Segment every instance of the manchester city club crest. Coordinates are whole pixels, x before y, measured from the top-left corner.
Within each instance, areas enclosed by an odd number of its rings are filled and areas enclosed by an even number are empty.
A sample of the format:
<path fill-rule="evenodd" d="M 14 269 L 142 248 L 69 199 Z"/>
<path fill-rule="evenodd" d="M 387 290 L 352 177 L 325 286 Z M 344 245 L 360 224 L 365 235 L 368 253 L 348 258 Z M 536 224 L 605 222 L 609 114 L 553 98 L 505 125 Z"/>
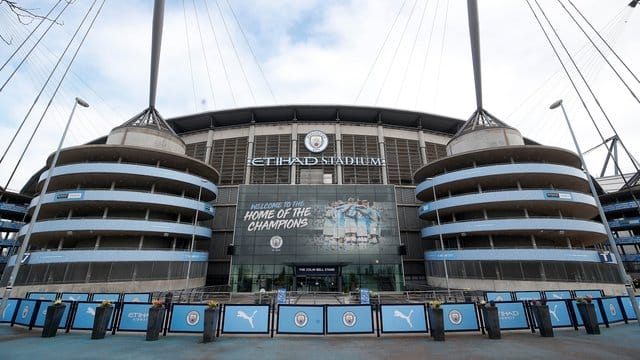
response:
<path fill-rule="evenodd" d="M 275 251 L 279 250 L 282 246 L 283 245 L 283 241 L 282 237 L 276 235 L 276 236 L 271 237 L 270 241 L 270 245 L 274 251 Z"/>
<path fill-rule="evenodd" d="M 342 319 L 344 325 L 348 327 L 353 327 L 357 322 L 357 317 L 354 312 L 348 311 L 344 313 Z"/>
<path fill-rule="evenodd" d="M 191 326 L 195 326 L 199 322 L 200 318 L 200 315 L 198 311 L 192 310 L 194 311 L 191 311 L 187 314 L 186 319 L 187 324 Z"/>
<path fill-rule="evenodd" d="M 451 323 L 455 325 L 459 325 L 462 321 L 463 318 L 461 312 L 457 310 L 454 309 L 449 312 L 448 317 Z"/>
<path fill-rule="evenodd" d="M 306 326 L 308 322 L 308 316 L 305 312 L 301 311 L 299 312 L 297 312 L 294 317 L 294 322 L 296 326 L 302 328 Z"/>
<path fill-rule="evenodd" d="M 29 311 L 29 307 L 28 305 L 24 307 L 21 315 L 22 319 L 26 318 L 27 314 L 28 316 Z"/>
<path fill-rule="evenodd" d="M 616 308 L 615 308 L 614 304 L 609 304 L 609 310 L 611 315 L 614 316 L 617 314 Z"/>
<path fill-rule="evenodd" d="M 324 151 L 328 145 L 328 139 L 326 135 L 322 132 L 318 130 L 315 130 L 308 133 L 305 138 L 304 142 L 306 147 L 310 152 L 317 153 Z"/>

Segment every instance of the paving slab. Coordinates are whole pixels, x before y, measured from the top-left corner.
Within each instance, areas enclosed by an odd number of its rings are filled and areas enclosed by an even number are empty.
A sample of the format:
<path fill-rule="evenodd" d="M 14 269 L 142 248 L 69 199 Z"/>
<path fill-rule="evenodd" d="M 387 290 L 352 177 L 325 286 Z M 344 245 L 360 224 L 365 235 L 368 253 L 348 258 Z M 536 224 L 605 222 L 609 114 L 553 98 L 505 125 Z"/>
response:
<path fill-rule="evenodd" d="M 424 359 L 428 358 L 451 359 L 620 359 L 640 359 L 640 326 L 635 323 L 613 325 L 609 328 L 601 327 L 601 335 L 587 335 L 583 329 L 554 329 L 555 338 L 543 338 L 528 331 L 503 331 L 501 340 L 490 340 L 479 332 L 469 333 L 447 333 L 445 342 L 435 342 L 427 335 L 361 335 L 305 336 L 275 335 L 273 339 L 268 336 L 224 335 L 212 343 L 202 344 L 200 336 L 192 334 L 169 334 L 157 341 L 145 341 L 145 333 L 131 333 L 119 332 L 102 340 L 90 340 L 90 331 L 74 331 L 67 333 L 59 333 L 55 338 L 42 338 L 40 329 L 29 330 L 16 326 L 0 325 L 0 359 L 137 359 L 275 359 L 302 359 L 306 360 L 323 359 Z"/>

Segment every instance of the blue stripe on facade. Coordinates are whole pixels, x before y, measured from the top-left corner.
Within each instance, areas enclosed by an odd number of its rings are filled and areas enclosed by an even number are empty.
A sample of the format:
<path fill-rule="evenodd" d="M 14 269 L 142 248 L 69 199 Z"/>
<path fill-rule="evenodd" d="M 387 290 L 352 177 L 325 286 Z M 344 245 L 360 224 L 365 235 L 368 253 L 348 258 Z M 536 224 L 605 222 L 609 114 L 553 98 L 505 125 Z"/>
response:
<path fill-rule="evenodd" d="M 605 205 L 604 204 L 603 209 L 605 212 L 609 212 L 617 210 L 621 210 L 634 209 L 639 207 L 637 202 L 633 201 L 628 201 L 630 202 L 617 203 Z"/>
<path fill-rule="evenodd" d="M 491 176 L 502 176 L 505 174 L 531 174 L 536 173 L 558 175 L 565 175 L 575 177 L 586 181 L 586 175 L 579 169 L 569 166 L 553 164 L 545 164 L 528 163 L 524 164 L 504 164 L 485 166 L 460 170 L 437 176 L 432 179 L 425 180 L 416 186 L 416 195 L 430 188 L 434 185 L 436 186 L 458 181 Z"/>
<path fill-rule="evenodd" d="M 520 219 L 501 219 L 470 221 L 466 221 L 432 226 L 421 229 L 421 237 L 426 237 L 435 236 L 441 234 L 452 234 L 482 232 L 493 232 L 521 230 L 556 230 L 590 232 L 606 235 L 604 225 L 595 221 L 572 219 L 542 218 L 524 218 Z"/>
<path fill-rule="evenodd" d="M 590 195 L 575 192 L 565 191 L 535 190 L 515 190 L 511 191 L 500 191 L 480 193 L 457 196 L 449 198 L 440 198 L 436 201 L 426 203 L 420 207 L 419 213 L 420 217 L 436 210 L 441 210 L 453 207 L 466 206 L 476 204 L 506 202 L 533 201 L 562 201 L 592 205 L 595 209 L 596 205 L 594 198 Z M 570 198 L 562 197 L 550 197 L 549 193 L 558 194 L 566 194 Z"/>
<path fill-rule="evenodd" d="M 79 164 L 73 164 L 54 167 L 53 176 L 71 175 L 94 174 L 106 173 L 115 174 L 138 175 L 148 177 L 162 178 L 187 183 L 207 190 L 217 195 L 218 191 L 216 185 L 200 177 L 180 171 L 164 168 L 140 165 L 116 163 L 83 163 Z M 49 170 L 42 172 L 38 182 L 43 181 L 46 177 Z"/>
<path fill-rule="evenodd" d="M 471 249 L 467 250 L 428 251 L 423 254 L 426 261 L 453 261 L 457 260 L 464 261 L 480 260 L 503 261 L 555 261 L 578 262 L 601 262 L 598 251 L 590 250 L 560 249 Z M 615 256 L 611 263 L 616 263 Z"/>
<path fill-rule="evenodd" d="M 31 252 L 28 261 L 28 265 L 55 263 L 97 262 L 140 262 L 159 261 L 188 262 L 191 254 L 191 261 L 196 262 L 204 262 L 208 261 L 208 252 L 170 251 L 172 250 L 67 250 L 63 251 L 53 251 Z M 9 260 L 8 266 L 14 265 L 16 257 L 14 254 Z"/>
<path fill-rule="evenodd" d="M 34 224 L 33 229 L 33 233 L 42 233 L 60 231 L 120 231 L 124 232 L 129 231 L 150 233 L 162 233 L 191 235 L 195 232 L 196 236 L 203 237 L 211 237 L 212 233 L 211 228 L 200 226 L 195 227 L 191 224 L 180 224 L 173 222 L 166 222 L 137 220 L 115 219 L 88 219 L 70 219 L 39 221 Z M 18 234 L 23 237 L 27 230 L 28 226 L 24 226 Z"/>
<path fill-rule="evenodd" d="M 617 220 L 611 221 L 609 221 L 609 225 L 612 229 L 618 229 L 634 227 L 640 226 L 640 218 L 626 218 Z"/>
<path fill-rule="evenodd" d="M 205 202 L 199 202 L 193 199 L 163 194 L 132 191 L 110 190 L 82 190 L 82 197 L 74 198 L 63 197 L 61 200 L 60 195 L 75 193 L 80 193 L 79 191 L 50 193 L 46 194 L 43 200 L 43 204 L 47 204 L 62 201 L 67 202 L 76 201 L 78 202 L 85 201 L 126 202 L 159 205 L 168 205 L 190 209 L 194 209 L 198 208 L 199 211 L 212 215 L 215 213 L 213 206 Z M 35 197 L 32 201 L 30 207 L 34 207 L 37 203 L 39 197 Z"/>
<path fill-rule="evenodd" d="M 630 237 L 622 237 L 614 238 L 616 243 L 616 244 L 620 245 L 629 244 L 640 244 L 640 236 L 632 236 Z"/>

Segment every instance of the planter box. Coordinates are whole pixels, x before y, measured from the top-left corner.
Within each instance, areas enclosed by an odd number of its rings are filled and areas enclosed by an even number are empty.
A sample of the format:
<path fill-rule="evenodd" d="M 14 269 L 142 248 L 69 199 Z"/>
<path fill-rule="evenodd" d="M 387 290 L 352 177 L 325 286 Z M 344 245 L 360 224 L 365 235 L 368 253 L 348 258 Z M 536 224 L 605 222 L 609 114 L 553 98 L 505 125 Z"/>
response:
<path fill-rule="evenodd" d="M 587 334 L 600 334 L 600 331 L 595 312 L 595 308 L 594 304 L 582 303 L 577 303 L 578 310 L 581 317 L 586 330 Z"/>
<path fill-rule="evenodd" d="M 216 309 L 205 309 L 204 316 L 203 342 L 204 343 L 215 341 L 217 327 L 219 315 L 219 311 L 217 307 Z"/>
<path fill-rule="evenodd" d="M 498 312 L 498 308 L 495 306 L 482 306 L 482 314 L 489 339 L 501 339 L 501 333 Z"/>
<path fill-rule="evenodd" d="M 63 315 L 66 307 L 63 303 L 62 305 L 50 305 L 47 307 L 45 321 L 42 332 L 42 337 L 55 337 Z"/>
<path fill-rule="evenodd" d="M 147 341 L 154 341 L 159 339 L 159 334 L 161 333 L 163 325 L 165 312 L 165 308 L 163 307 L 155 308 L 150 306 L 149 311 L 146 338 Z"/>
<path fill-rule="evenodd" d="M 431 337 L 436 341 L 445 341 L 444 326 L 443 309 L 439 308 L 438 309 L 430 308 L 429 315 L 430 324 L 431 328 Z"/>
<path fill-rule="evenodd" d="M 553 327 L 552 324 L 548 305 L 533 305 L 532 309 L 535 320 L 540 332 L 541 337 L 554 337 Z"/>
<path fill-rule="evenodd" d="M 114 310 L 113 306 L 109 307 L 100 307 L 100 306 L 96 308 L 92 330 L 91 339 L 104 339 L 111 316 Z"/>

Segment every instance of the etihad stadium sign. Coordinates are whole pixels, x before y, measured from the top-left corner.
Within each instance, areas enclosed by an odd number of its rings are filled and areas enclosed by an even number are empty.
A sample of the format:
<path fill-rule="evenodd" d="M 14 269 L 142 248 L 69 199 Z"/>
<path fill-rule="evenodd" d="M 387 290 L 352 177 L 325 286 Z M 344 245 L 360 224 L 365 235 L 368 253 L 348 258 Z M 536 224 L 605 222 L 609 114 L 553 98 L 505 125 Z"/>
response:
<path fill-rule="evenodd" d="M 308 156 L 306 157 L 269 157 L 255 158 L 248 160 L 248 165 L 253 166 L 284 166 L 303 165 L 307 166 L 322 165 L 336 165 L 359 166 L 385 166 L 385 161 L 380 158 L 375 158 L 351 156 L 324 156 L 316 157 Z"/>
<path fill-rule="evenodd" d="M 249 159 L 248 166 L 285 166 L 302 165 L 306 166 L 323 165 L 369 166 L 385 166 L 385 159 L 354 156 L 326 156 L 287 157 L 264 157 Z M 310 131 L 305 137 L 304 142 L 306 149 L 313 153 L 322 153 L 328 146 L 329 140 L 326 134 L 318 130 Z"/>

